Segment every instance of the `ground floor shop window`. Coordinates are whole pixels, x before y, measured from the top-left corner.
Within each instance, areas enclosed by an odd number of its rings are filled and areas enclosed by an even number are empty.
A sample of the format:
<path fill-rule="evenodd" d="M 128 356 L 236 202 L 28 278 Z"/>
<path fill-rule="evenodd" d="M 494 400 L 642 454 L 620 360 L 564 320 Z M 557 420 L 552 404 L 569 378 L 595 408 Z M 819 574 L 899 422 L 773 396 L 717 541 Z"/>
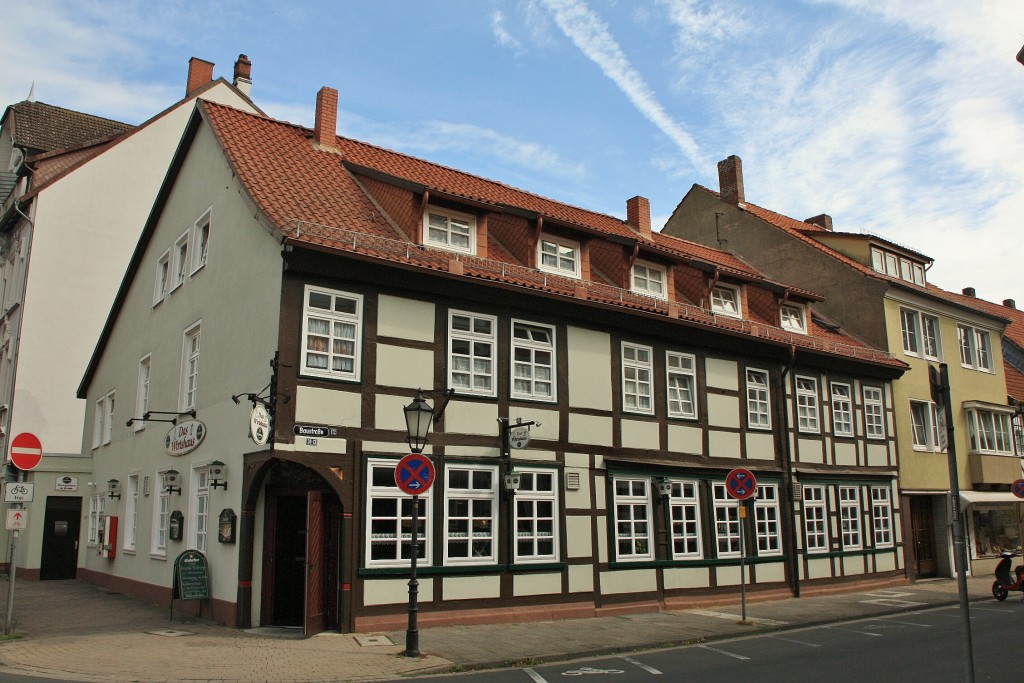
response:
<path fill-rule="evenodd" d="M 533 470 L 520 467 L 521 481 L 520 487 L 515 496 L 515 562 L 558 561 L 558 522 L 557 473 L 552 470 Z"/>
<path fill-rule="evenodd" d="M 974 505 L 971 510 L 971 531 L 973 538 L 973 556 L 977 558 L 998 556 L 1001 552 L 1018 550 L 1021 546 L 1020 529 L 1017 504 L 1010 503 L 1003 505 Z"/>
<path fill-rule="evenodd" d="M 649 493 L 649 480 L 642 478 L 631 479 L 627 478 L 616 478 L 613 485 L 616 534 L 616 559 L 621 560 L 646 560 L 653 559 L 653 551 L 650 539 L 651 503 Z"/>
<path fill-rule="evenodd" d="M 395 482 L 395 469 L 398 461 L 372 461 L 368 464 L 367 497 L 367 534 L 366 565 L 370 567 L 379 566 L 408 566 L 411 556 L 413 501 L 412 497 L 402 492 Z M 431 545 L 430 526 L 425 521 L 432 519 L 430 495 L 420 497 L 418 532 L 418 560 L 430 565 L 429 549 Z"/>

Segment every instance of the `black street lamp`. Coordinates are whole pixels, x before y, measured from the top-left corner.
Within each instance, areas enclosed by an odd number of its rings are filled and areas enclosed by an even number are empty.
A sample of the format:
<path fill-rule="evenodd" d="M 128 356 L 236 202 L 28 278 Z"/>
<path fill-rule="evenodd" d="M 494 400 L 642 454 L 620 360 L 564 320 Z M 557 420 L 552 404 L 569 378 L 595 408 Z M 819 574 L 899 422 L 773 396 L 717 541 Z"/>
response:
<path fill-rule="evenodd" d="M 410 557 L 410 570 L 408 620 L 405 656 L 416 657 L 420 656 L 417 618 L 418 614 L 418 590 L 417 567 L 418 555 L 419 495 L 413 494 L 413 500 Z M 421 453 L 427 442 L 427 436 L 433 420 L 433 408 L 426 402 L 421 388 L 412 402 L 404 408 L 407 430 L 407 442 L 413 453 Z"/>

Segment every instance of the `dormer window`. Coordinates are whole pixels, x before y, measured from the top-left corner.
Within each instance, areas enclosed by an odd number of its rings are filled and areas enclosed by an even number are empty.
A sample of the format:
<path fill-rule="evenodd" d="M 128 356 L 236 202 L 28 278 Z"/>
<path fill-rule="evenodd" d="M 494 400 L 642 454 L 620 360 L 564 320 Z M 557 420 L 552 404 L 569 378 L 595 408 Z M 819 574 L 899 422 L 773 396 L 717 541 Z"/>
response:
<path fill-rule="evenodd" d="M 577 278 L 581 277 L 580 264 L 580 244 L 575 241 L 549 235 L 542 235 L 538 244 L 538 266 L 540 270 Z"/>
<path fill-rule="evenodd" d="M 806 314 L 806 310 L 804 306 L 793 304 L 786 304 L 781 307 L 780 314 L 781 327 L 789 331 L 803 334 L 807 334 Z"/>
<path fill-rule="evenodd" d="M 426 244 L 445 249 L 470 254 L 476 254 L 476 220 L 473 216 L 431 206 L 426 211 L 424 217 L 424 239 Z"/>
<path fill-rule="evenodd" d="M 711 308 L 714 313 L 725 315 L 732 317 L 741 317 L 742 313 L 740 303 L 739 290 L 733 287 L 724 285 L 716 285 L 711 292 Z"/>
<path fill-rule="evenodd" d="M 651 263 L 638 261 L 633 265 L 631 289 L 635 292 L 663 299 L 667 298 L 666 289 L 666 269 L 662 266 Z"/>
<path fill-rule="evenodd" d="M 925 286 L 925 270 L 924 265 L 909 258 L 885 251 L 875 247 L 871 248 L 872 269 L 877 272 L 921 286 Z"/>

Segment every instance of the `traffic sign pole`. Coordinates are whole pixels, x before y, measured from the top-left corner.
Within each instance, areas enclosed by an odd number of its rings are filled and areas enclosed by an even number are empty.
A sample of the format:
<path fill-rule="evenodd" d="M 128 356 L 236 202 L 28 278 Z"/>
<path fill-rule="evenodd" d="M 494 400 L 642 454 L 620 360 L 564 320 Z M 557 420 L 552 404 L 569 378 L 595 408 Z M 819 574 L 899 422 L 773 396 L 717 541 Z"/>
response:
<path fill-rule="evenodd" d="M 412 453 L 402 458 L 396 467 L 395 474 L 396 485 L 405 493 L 412 495 L 412 523 L 410 569 L 408 619 L 405 656 L 416 657 L 420 656 L 418 625 L 418 581 L 417 574 L 418 556 L 419 494 L 428 492 L 434 481 L 436 473 L 432 461 L 421 453 Z M 401 547 L 401 530 L 399 529 L 399 547 Z"/>

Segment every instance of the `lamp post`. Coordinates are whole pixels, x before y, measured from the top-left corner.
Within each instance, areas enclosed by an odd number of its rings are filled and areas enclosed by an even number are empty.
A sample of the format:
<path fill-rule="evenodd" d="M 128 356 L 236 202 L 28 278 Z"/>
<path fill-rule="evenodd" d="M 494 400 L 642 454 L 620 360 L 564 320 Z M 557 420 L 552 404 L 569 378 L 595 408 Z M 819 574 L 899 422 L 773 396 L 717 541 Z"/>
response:
<path fill-rule="evenodd" d="M 410 561 L 408 620 L 405 656 L 416 657 L 420 656 L 417 619 L 418 613 L 418 583 L 417 574 L 419 509 L 419 495 L 414 492 L 413 497 Z M 427 443 L 427 436 L 433 420 L 433 409 L 424 398 L 421 388 L 411 403 L 403 408 L 407 429 L 407 442 L 411 451 L 420 454 Z"/>

